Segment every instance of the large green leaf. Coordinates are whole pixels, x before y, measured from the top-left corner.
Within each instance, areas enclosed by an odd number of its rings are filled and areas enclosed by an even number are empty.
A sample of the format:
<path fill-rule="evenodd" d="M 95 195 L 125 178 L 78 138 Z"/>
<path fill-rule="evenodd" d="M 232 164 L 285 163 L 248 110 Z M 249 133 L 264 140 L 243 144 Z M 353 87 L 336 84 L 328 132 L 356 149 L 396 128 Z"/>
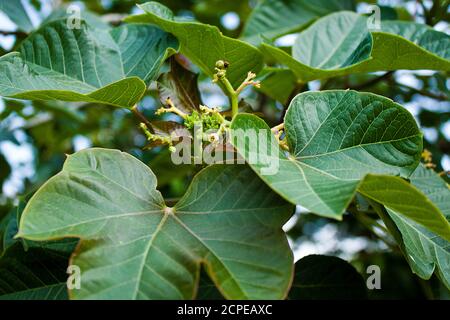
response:
<path fill-rule="evenodd" d="M 292 91 L 295 89 L 297 80 L 296 81 L 296 77 L 291 70 L 287 69 L 274 68 L 270 67 L 266 67 L 258 76 L 258 80 L 260 81 L 260 87 L 258 90 L 262 92 L 273 99 L 277 100 L 284 104 L 288 102 Z"/>
<path fill-rule="evenodd" d="M 21 243 L 17 242 L 8 248 L 0 258 L 0 300 L 59 300 L 68 298 L 67 294 L 66 281 L 67 276 L 66 271 L 68 264 L 69 256 L 58 251 L 34 247 L 25 251 Z"/>
<path fill-rule="evenodd" d="M 106 22 L 98 15 L 92 12 L 83 9 L 80 13 L 80 18 L 85 21 L 91 27 L 102 30 L 108 30 L 112 29 L 112 26 Z M 74 15 L 72 10 L 68 10 L 69 8 L 65 6 L 61 6 L 52 11 L 50 15 L 46 17 L 42 24 L 45 24 L 55 20 L 68 19 L 73 19 Z"/>
<path fill-rule="evenodd" d="M 246 166 L 210 166 L 196 176 L 184 197 L 172 208 L 166 207 L 162 196 L 156 189 L 156 178 L 149 168 L 132 156 L 118 151 L 102 149 L 89 149 L 69 156 L 61 173 L 50 179 L 31 199 L 24 211 L 19 230 L 19 236 L 34 240 L 43 240 L 65 237 L 78 237 L 82 239 L 79 249 L 73 257 L 73 263 L 82 269 L 82 288 L 71 293 L 74 298 L 97 299 L 119 298 L 124 299 L 185 299 L 195 297 L 200 267 L 204 265 L 208 274 L 225 297 L 236 299 L 279 299 L 286 296 L 293 269 L 292 256 L 282 226 L 291 215 L 293 208 L 274 193 Z"/>
<path fill-rule="evenodd" d="M 368 175 L 359 186 L 358 191 L 365 196 L 382 204 L 386 207 L 391 209 L 421 225 L 450 241 L 450 224 L 441 211 L 426 195 L 413 185 L 398 177 L 375 175 Z"/>
<path fill-rule="evenodd" d="M 8 54 L 0 58 L 0 95 L 13 98 L 28 99 L 98 102 L 123 107 L 132 107 L 146 91 L 146 83 L 156 76 L 161 65 L 167 56 L 176 46 L 176 40 L 170 35 L 155 27 L 145 25 L 131 24 L 104 31 L 91 27 L 82 20 L 80 29 L 69 29 L 64 18 L 46 24 L 32 34 L 21 44 L 19 51 Z"/>
<path fill-rule="evenodd" d="M 299 35 L 296 40 L 292 49 L 292 54 L 293 58 L 312 68 L 330 70 L 348 67 L 369 58 L 372 50 L 372 37 L 366 26 L 367 20 L 365 17 L 351 12 L 341 12 L 329 16 L 325 19 L 321 19 Z"/>
<path fill-rule="evenodd" d="M 309 28 L 300 34 L 292 50 L 293 56 L 280 49 L 266 43 L 262 43 L 262 51 L 271 58 L 289 67 L 296 75 L 298 79 L 304 82 L 354 73 L 372 72 L 385 70 L 410 69 L 425 69 L 449 71 L 450 67 L 450 36 L 444 33 L 436 31 L 424 25 L 409 22 L 391 21 L 383 21 L 381 31 L 371 32 L 373 43 L 371 55 L 367 55 L 369 51 L 367 34 L 368 30 L 364 22 L 365 18 L 350 12 L 339 12 L 320 19 Z"/>
<path fill-rule="evenodd" d="M 4 12 L 17 26 L 21 31 L 29 32 L 33 30 L 33 24 L 30 19 L 25 9 L 21 0 L 0 0 L 0 11 Z"/>
<path fill-rule="evenodd" d="M 326 91 L 324 92 L 308 92 L 296 96 L 291 103 L 285 117 L 285 129 L 290 151 L 287 153 L 281 150 L 269 127 L 263 120 L 253 115 L 241 114 L 235 117 L 231 125 L 233 138 L 232 142 L 239 152 L 262 179 L 274 190 L 292 203 L 301 205 L 318 214 L 339 219 L 352 199 L 357 190 L 372 199 L 388 205 L 421 224 L 450 239 L 450 226 L 440 211 L 419 191 L 399 177 L 385 176 L 377 176 L 381 174 L 408 177 L 417 166 L 422 148 L 422 136 L 418 129 L 414 119 L 404 108 L 388 99 L 373 94 L 350 91 Z M 262 132 L 265 142 L 259 137 L 257 142 L 251 139 L 252 135 Z"/>
<path fill-rule="evenodd" d="M 421 277 L 425 279 L 429 279 L 435 270 L 446 286 L 450 289 L 450 242 L 446 240 L 406 217 L 388 208 L 388 212 L 401 234 L 403 247 L 408 261 L 413 271 Z M 447 184 L 431 169 L 427 169 L 421 164 L 410 177 L 411 183 L 424 193 L 442 212 L 446 217 L 450 221 L 450 191 Z"/>
<path fill-rule="evenodd" d="M 403 21 L 385 21 L 380 24 L 381 28 L 380 32 L 397 35 L 408 40 L 432 54 L 445 60 L 446 60 L 447 69 L 444 70 L 449 70 L 449 64 L 448 60 L 450 59 L 450 36 L 445 33 L 437 31 L 423 24 Z M 412 53 L 408 52 L 405 54 L 411 55 Z"/>
<path fill-rule="evenodd" d="M 305 300 L 352 299 L 363 299 L 367 298 L 367 291 L 365 282 L 363 278 L 351 264 L 337 257 L 317 255 L 309 255 L 299 260 L 295 265 L 295 275 L 292 287 L 288 297 L 291 299 Z"/>
<path fill-rule="evenodd" d="M 146 14 L 128 17 L 125 21 L 156 24 L 164 30 L 171 33 L 177 37 L 180 43 L 180 51 L 201 68 L 204 73 L 210 76 L 214 75 L 214 68 L 217 60 L 224 60 L 228 61 L 230 65 L 227 71 L 227 76 L 233 86 L 237 86 L 243 81 L 249 71 L 257 72 L 263 67 L 263 59 L 261 54 L 258 49 L 242 41 L 223 36 L 217 27 L 195 22 L 189 22 L 176 19 L 168 8 L 157 2 L 149 2 L 138 6 L 146 12 Z"/>
<path fill-rule="evenodd" d="M 272 40 L 282 35 L 297 31 L 316 19 L 322 16 L 341 10 L 352 10 L 354 6 L 352 0 L 266 0 L 259 3 L 252 12 L 247 21 L 241 35 L 242 39 L 251 43 L 259 43 L 261 38 Z"/>

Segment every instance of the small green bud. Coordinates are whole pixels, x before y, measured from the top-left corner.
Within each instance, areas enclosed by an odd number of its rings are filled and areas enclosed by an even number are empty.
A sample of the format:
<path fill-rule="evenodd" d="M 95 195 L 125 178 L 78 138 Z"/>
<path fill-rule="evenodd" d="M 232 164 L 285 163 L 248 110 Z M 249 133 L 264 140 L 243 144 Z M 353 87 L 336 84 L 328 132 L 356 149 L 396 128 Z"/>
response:
<path fill-rule="evenodd" d="M 147 125 L 146 124 L 141 122 L 140 125 L 141 130 L 142 130 L 147 138 L 147 140 L 151 140 L 153 136 L 148 129 Z"/>
<path fill-rule="evenodd" d="M 222 60 L 218 60 L 216 63 L 216 68 L 221 69 L 227 68 L 226 67 L 226 62 Z"/>
<path fill-rule="evenodd" d="M 173 146 L 169 146 L 168 150 L 172 153 L 176 152 L 176 148 Z"/>
<path fill-rule="evenodd" d="M 216 73 L 218 79 L 220 79 L 226 76 L 226 72 L 225 70 L 221 70 Z"/>

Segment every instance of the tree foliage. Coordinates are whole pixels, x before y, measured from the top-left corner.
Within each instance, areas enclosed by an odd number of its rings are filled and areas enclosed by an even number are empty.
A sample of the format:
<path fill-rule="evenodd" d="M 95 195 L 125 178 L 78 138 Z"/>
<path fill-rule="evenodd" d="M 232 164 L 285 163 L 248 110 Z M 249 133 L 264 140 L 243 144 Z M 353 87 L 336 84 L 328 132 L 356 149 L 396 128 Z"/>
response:
<path fill-rule="evenodd" d="M 97 1 L 84 1 L 78 16 L 62 5 L 34 26 L 27 12 L 41 9 L 18 1 L 1 1 L 0 9 L 17 27 L 14 47 L 0 56 L 0 93 L 6 106 L 0 110 L 0 182 L 7 191 L 15 173 L 25 169 L 15 168 L 2 146 L 21 149 L 27 142 L 33 149 L 34 169 L 20 189 L 0 197 L 0 299 L 333 299 L 361 299 L 407 295 L 401 291 L 373 294 L 365 287 L 366 265 L 384 265 L 383 279 L 409 266 L 405 292 L 418 292 L 414 297 L 445 297 L 450 287 L 450 191 L 440 164 L 432 162 L 447 157 L 450 149 L 445 132 L 437 131 L 438 141 L 432 144 L 424 133 L 428 127 L 442 128 L 448 120 L 447 76 L 450 69 L 450 35 L 433 27 L 445 18 L 449 2 L 435 2 L 430 9 L 423 5 L 420 18 L 401 8 L 379 7 L 381 17 L 362 12 L 362 1 L 261 0 L 253 9 L 247 1 L 166 1 L 137 4 L 113 0 L 109 6 Z M 362 252 L 346 260 L 316 253 L 296 261 L 296 245 L 307 236 L 306 225 L 342 225 L 351 237 L 360 236 L 375 243 L 379 253 Z M 410 104 L 417 96 L 438 102 L 447 110 L 411 112 Z M 81 287 L 66 285 L 68 266 L 81 269 Z M 228 12 L 237 15 L 240 25 L 233 29 L 217 17 Z M 399 77 L 404 70 L 422 86 L 404 84 Z M 280 44 L 284 35 L 295 34 L 295 41 L 287 47 Z M 77 138 L 88 140 L 89 148 L 76 147 Z M 20 118 L 20 128 L 13 128 Z"/>

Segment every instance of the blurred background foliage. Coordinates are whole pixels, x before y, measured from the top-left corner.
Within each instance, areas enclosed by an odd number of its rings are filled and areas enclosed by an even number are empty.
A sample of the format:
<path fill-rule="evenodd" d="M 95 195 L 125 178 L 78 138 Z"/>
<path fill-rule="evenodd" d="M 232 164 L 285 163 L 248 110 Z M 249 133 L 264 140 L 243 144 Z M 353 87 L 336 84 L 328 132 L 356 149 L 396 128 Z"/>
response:
<path fill-rule="evenodd" d="M 2 190 L 0 197 L 0 225 L 12 216 L 19 199 L 34 192 L 45 181 L 60 170 L 66 155 L 91 146 L 120 149 L 137 157 L 149 165 L 158 177 L 160 189 L 166 197 L 174 201 L 182 195 L 198 168 L 186 165 L 178 166 L 171 163 L 169 152 L 158 148 L 144 151 L 146 140 L 138 126 L 139 122 L 130 111 L 102 105 L 60 102 L 24 101 L 0 99 L 0 186 Z M 302 87 L 289 86 L 289 74 L 265 84 L 281 87 L 282 103 L 275 101 L 264 94 L 264 84 L 260 91 L 245 91 L 245 101 L 254 111 L 263 113 L 268 123 L 272 125 L 280 123 L 289 100 L 297 93 L 308 90 L 341 89 L 351 88 L 380 94 L 404 105 L 416 118 L 423 130 L 425 138 L 425 148 L 431 152 L 438 172 L 450 169 L 450 124 L 449 81 L 446 74 L 432 71 L 397 71 L 395 72 L 351 75 L 322 81 L 313 81 Z M 297 260 L 311 253 L 335 255 L 351 261 L 365 278 L 367 265 L 378 264 L 382 271 L 382 289 L 369 292 L 370 298 L 449 298 L 450 294 L 435 278 L 425 282 L 414 275 L 394 243 L 384 232 L 374 234 L 364 227 L 364 221 L 360 221 L 353 215 L 347 215 L 342 223 L 311 215 L 300 208 L 286 227 Z M 160 0 L 180 16 L 218 26 L 225 35 L 238 37 L 250 12 L 258 4 L 256 0 L 229 1 L 215 0 Z M 25 0 L 25 4 L 31 20 L 35 27 L 57 7 L 74 4 L 102 16 L 109 23 L 117 25 L 125 15 L 139 12 L 135 4 L 144 1 L 130 0 L 91 0 L 77 1 Z M 378 1 L 381 7 L 383 19 L 406 19 L 428 24 L 438 30 L 448 32 L 449 10 L 449 1 L 392 1 Z M 12 51 L 27 34 L 22 31 L 17 31 L 15 25 L 0 11 L 0 55 Z M 218 87 L 211 84 L 210 78 L 199 76 L 199 85 L 203 100 L 208 106 L 227 105 L 227 100 Z M 160 106 L 155 85 L 151 85 L 145 97 L 138 106 L 148 119 L 153 119 L 155 110 Z M 365 13 L 368 5 L 377 1 L 355 1 L 355 11 Z M 288 46 L 293 43 L 291 34 L 277 40 L 278 44 Z"/>

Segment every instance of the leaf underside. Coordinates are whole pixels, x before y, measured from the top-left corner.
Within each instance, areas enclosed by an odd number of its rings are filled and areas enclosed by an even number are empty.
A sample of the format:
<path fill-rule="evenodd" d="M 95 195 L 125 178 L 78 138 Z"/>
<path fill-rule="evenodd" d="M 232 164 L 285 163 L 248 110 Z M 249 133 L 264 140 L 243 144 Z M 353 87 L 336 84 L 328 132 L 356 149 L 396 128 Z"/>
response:
<path fill-rule="evenodd" d="M 224 60 L 228 61 L 230 66 L 227 70 L 227 77 L 231 84 L 236 87 L 244 80 L 249 70 L 258 73 L 262 69 L 263 63 L 262 55 L 259 50 L 251 45 L 239 40 L 223 36 L 217 27 L 195 22 L 189 22 L 177 20 L 169 9 L 161 4 L 156 2 L 149 2 L 138 6 L 145 11 L 145 14 L 127 17 L 124 21 L 155 24 L 164 30 L 173 34 L 180 41 L 180 51 L 185 55 L 203 71 L 207 75 L 212 77 L 215 71 L 214 68 L 217 60 Z"/>
<path fill-rule="evenodd" d="M 137 103 L 146 90 L 146 84 L 157 75 L 159 68 L 169 54 L 177 47 L 176 40 L 170 35 L 155 27 L 135 24 L 124 25 L 110 30 L 100 30 L 92 27 L 84 21 L 80 21 L 80 29 L 72 29 L 67 26 L 66 19 L 50 21 L 33 33 L 22 42 L 17 52 L 10 53 L 0 58 L 0 95 L 13 98 L 36 100 L 52 100 L 97 102 L 122 107 L 130 107 Z"/>
<path fill-rule="evenodd" d="M 0 258 L 0 300 L 63 300 L 68 299 L 66 283 L 66 272 L 69 256 L 56 250 L 51 250 L 48 248 L 33 247 L 25 251 L 21 242 L 17 242 L 9 247 Z"/>
<path fill-rule="evenodd" d="M 450 240 L 450 226 L 438 208 L 419 191 L 398 176 L 407 177 L 412 173 L 418 164 L 422 147 L 422 138 L 414 119 L 405 109 L 390 100 L 373 94 L 350 91 L 326 91 L 324 92 L 308 92 L 296 96 L 291 103 L 285 117 L 285 131 L 290 149 L 289 153 L 282 151 L 267 124 L 256 116 L 245 114 L 236 115 L 232 123 L 232 142 L 239 152 L 260 177 L 275 191 L 293 204 L 298 204 L 319 215 L 340 219 L 343 213 L 357 191 L 390 207 L 395 207 L 403 214 Z M 249 143 L 251 134 L 260 131 L 264 132 L 266 140 L 258 143 Z"/>
<path fill-rule="evenodd" d="M 325 17 L 319 20 L 299 35 L 292 49 L 292 56 L 282 50 L 267 43 L 262 44 L 261 49 L 267 56 L 288 67 L 294 72 L 298 80 L 304 82 L 356 73 L 361 73 L 407 69 L 413 70 L 424 69 L 450 71 L 450 36 L 444 33 L 436 31 L 424 25 L 409 22 L 395 21 L 384 21 L 380 30 L 371 30 L 370 35 L 366 25 L 366 18 L 351 12 L 339 12 Z"/>
<path fill-rule="evenodd" d="M 20 224 L 19 235 L 31 240 L 45 240 L 64 237 L 80 237 L 82 241 L 71 262 L 82 269 L 82 289 L 71 291 L 71 297 L 79 299 L 190 299 L 196 296 L 200 266 L 204 265 L 207 273 L 225 297 L 233 299 L 284 299 L 289 286 L 292 272 L 292 255 L 285 235 L 281 228 L 293 212 L 293 207 L 275 194 L 246 166 L 210 166 L 196 176 L 187 192 L 174 208 L 167 208 L 161 195 L 156 189 L 156 178 L 144 164 L 129 155 L 117 151 L 102 149 L 92 149 L 69 156 L 62 171 L 37 192 L 26 207 Z"/>

